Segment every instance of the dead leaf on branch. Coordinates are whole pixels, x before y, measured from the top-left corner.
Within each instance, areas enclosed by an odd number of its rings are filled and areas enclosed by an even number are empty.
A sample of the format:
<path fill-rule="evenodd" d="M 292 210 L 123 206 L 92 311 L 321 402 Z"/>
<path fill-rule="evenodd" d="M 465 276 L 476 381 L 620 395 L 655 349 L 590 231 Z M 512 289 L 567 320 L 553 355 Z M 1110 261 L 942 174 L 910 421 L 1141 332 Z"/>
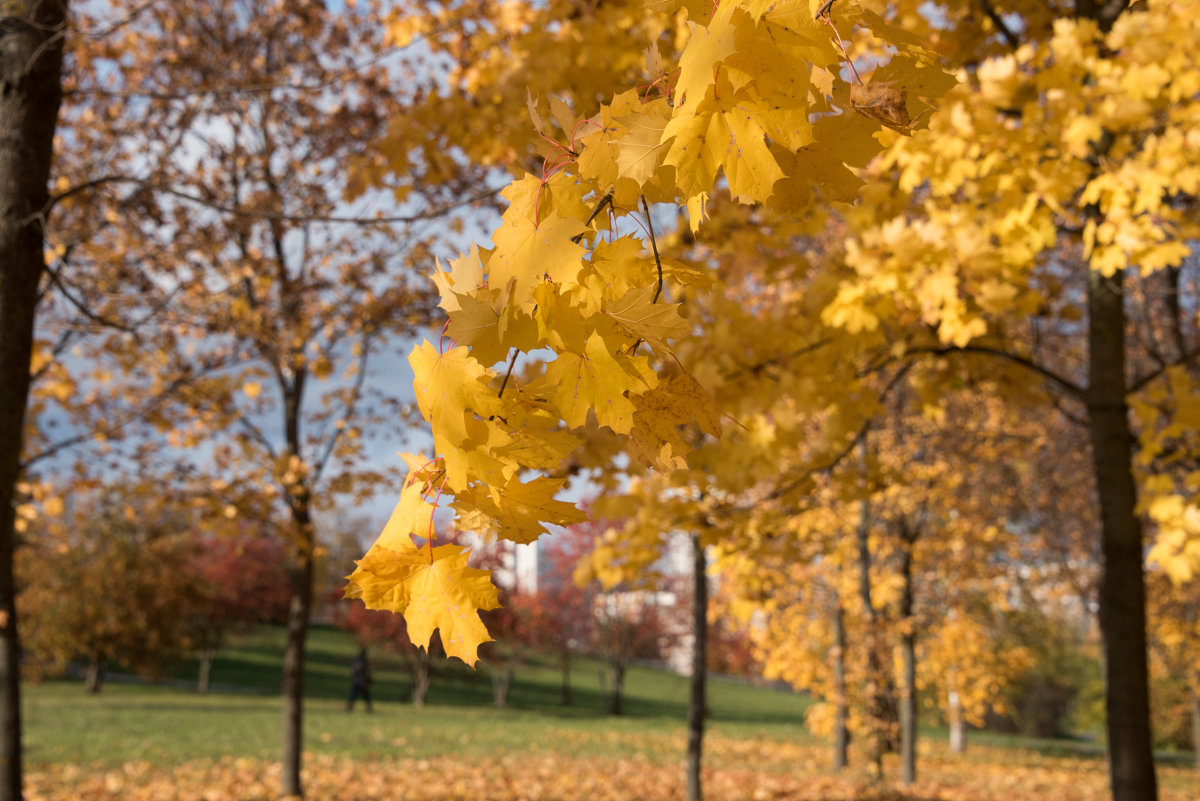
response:
<path fill-rule="evenodd" d="M 895 86 L 892 82 L 875 81 L 865 84 L 851 86 L 850 103 L 853 109 L 863 116 L 880 123 L 887 127 L 909 136 L 920 117 L 914 121 L 907 111 L 907 92 L 904 88 Z"/>

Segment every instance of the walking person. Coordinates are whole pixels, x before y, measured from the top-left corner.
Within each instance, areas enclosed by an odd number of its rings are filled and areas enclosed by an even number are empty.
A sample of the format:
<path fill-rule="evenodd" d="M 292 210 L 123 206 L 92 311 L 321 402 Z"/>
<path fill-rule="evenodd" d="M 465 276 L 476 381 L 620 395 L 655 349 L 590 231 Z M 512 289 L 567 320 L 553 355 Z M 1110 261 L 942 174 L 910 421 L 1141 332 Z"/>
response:
<path fill-rule="evenodd" d="M 367 713 L 373 712 L 370 690 L 372 680 L 366 647 L 362 647 L 358 655 L 351 664 L 351 688 L 346 708 L 346 712 L 352 712 L 356 700 L 361 697 L 365 703 Z"/>

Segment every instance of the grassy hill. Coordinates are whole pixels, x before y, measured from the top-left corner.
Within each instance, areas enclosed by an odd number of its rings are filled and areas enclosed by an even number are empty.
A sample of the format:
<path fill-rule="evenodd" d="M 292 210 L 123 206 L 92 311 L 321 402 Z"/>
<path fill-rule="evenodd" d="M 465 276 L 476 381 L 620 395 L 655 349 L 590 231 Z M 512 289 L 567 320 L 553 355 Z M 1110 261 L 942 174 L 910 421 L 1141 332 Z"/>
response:
<path fill-rule="evenodd" d="M 345 714 L 344 700 L 349 688 L 349 665 L 358 648 L 351 636 L 333 628 L 315 627 L 310 638 L 305 690 L 309 699 L 306 749 L 361 757 L 401 752 L 407 756 L 433 756 L 450 752 L 488 754 L 528 748 L 571 752 L 587 740 L 589 752 L 622 756 L 676 748 L 686 714 L 687 679 L 664 671 L 634 666 L 627 679 L 626 715 L 618 720 L 604 714 L 598 666 L 590 660 L 576 660 L 572 674 L 573 705 L 561 705 L 559 666 L 534 662 L 518 667 L 506 709 L 495 709 L 487 668 L 474 671 L 455 660 L 437 664 L 426 708 L 417 712 L 410 705 L 411 681 L 398 659 L 373 654 L 375 714 Z M 197 676 L 196 664 L 177 665 L 166 682 L 155 685 L 124 683 L 115 675 L 99 695 L 87 695 L 78 681 L 54 681 L 27 688 L 26 697 L 27 752 L 31 763 L 150 761 L 157 764 L 234 755 L 269 758 L 278 750 L 280 705 L 278 699 L 284 631 L 263 626 L 217 656 L 212 678 L 217 691 L 204 697 L 185 685 Z M 710 712 L 714 728 L 736 736 L 805 737 L 801 724 L 808 701 L 800 695 L 718 680 L 710 683 Z"/>

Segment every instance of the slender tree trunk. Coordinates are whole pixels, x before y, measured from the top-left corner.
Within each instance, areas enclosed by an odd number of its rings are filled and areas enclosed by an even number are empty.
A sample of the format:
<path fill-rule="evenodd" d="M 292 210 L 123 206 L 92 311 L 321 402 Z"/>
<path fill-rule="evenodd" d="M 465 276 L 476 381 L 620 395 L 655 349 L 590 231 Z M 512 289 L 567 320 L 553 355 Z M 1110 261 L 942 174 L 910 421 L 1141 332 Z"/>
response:
<path fill-rule="evenodd" d="M 623 688 L 626 666 L 619 662 L 610 665 L 609 673 L 611 678 L 611 690 L 608 701 L 608 714 L 618 716 L 623 714 Z"/>
<path fill-rule="evenodd" d="M 906 545 L 901 554 L 900 572 L 903 582 L 900 611 L 902 629 L 901 644 L 902 670 L 902 684 L 900 696 L 900 743 L 902 767 L 902 782 L 911 786 L 916 780 L 916 748 L 917 730 L 915 688 L 915 640 L 914 599 L 912 569 L 912 553 L 914 533 L 905 531 Z"/>
<path fill-rule="evenodd" d="M 68 3 L 64 0 L 42 0 L 0 5 L 0 801 L 17 801 L 22 795 L 21 710 L 19 676 L 19 639 L 15 604 L 14 553 L 17 541 L 15 526 L 15 488 L 19 477 L 39 283 L 44 269 L 44 230 L 54 133 L 61 100 L 61 72 Z"/>
<path fill-rule="evenodd" d="M 103 686 L 106 659 L 102 655 L 94 654 L 89 660 L 88 667 L 85 676 L 85 691 L 89 693 L 95 694 L 100 692 Z"/>
<path fill-rule="evenodd" d="M 688 730 L 687 753 L 687 801 L 701 801 L 702 795 L 701 770 L 706 711 L 706 700 L 708 609 L 707 564 L 705 550 L 697 534 L 692 534 L 693 558 L 693 646 L 691 662 L 690 693 L 687 721 Z"/>
<path fill-rule="evenodd" d="M 966 749 L 966 729 L 961 704 L 961 699 L 958 692 L 952 689 L 948 694 L 948 707 L 949 743 L 951 751 L 955 753 L 963 753 Z"/>
<path fill-rule="evenodd" d="M 1144 573 L 1142 561 L 1143 539 L 1137 512 L 1131 450 L 1132 436 L 1128 420 L 1125 348 L 1126 317 L 1123 302 L 1123 274 L 1120 270 L 1109 279 L 1091 270 L 1088 279 L 1089 324 L 1088 339 L 1089 377 L 1087 405 L 1095 473 L 1101 508 L 1102 574 L 1100 593 L 1100 619 L 1105 651 L 1107 727 L 1111 783 L 1114 801 L 1149 801 L 1157 797 L 1150 724 Z"/>
<path fill-rule="evenodd" d="M 571 655 L 569 651 L 565 649 L 560 652 L 561 687 L 562 693 L 562 702 L 564 706 L 571 706 L 573 702 L 571 686 Z"/>
<path fill-rule="evenodd" d="M 208 647 L 203 650 L 199 667 L 199 671 L 197 687 L 198 693 L 207 694 L 211 691 L 211 675 L 213 664 L 215 660 L 216 651 L 216 647 Z"/>
<path fill-rule="evenodd" d="M 501 668 L 491 670 L 491 677 L 493 689 L 494 704 L 498 707 L 506 707 L 509 693 L 514 673 L 514 667 L 510 664 L 506 664 Z"/>
<path fill-rule="evenodd" d="M 839 597 L 835 602 L 834 625 L 834 634 L 835 644 L 832 655 L 833 663 L 833 687 L 835 698 L 834 769 L 840 771 L 848 766 L 849 731 L 848 726 L 848 702 L 846 682 L 846 635 L 844 613 Z"/>
<path fill-rule="evenodd" d="M 1196 769 L 1200 772 L 1200 693 L 1193 686 L 1190 691 L 1191 701 L 1192 743 L 1194 762 Z"/>
<path fill-rule="evenodd" d="M 284 656 L 283 675 L 283 688 L 282 795 L 287 796 L 303 796 L 301 778 L 303 735 L 305 650 L 312 608 L 314 569 L 313 561 L 314 531 L 309 511 L 309 499 L 306 489 L 302 489 L 292 500 L 295 535 L 297 539 L 295 559 L 289 570 L 291 594 L 287 624 L 287 639 Z"/>
<path fill-rule="evenodd" d="M 867 679 L 866 683 L 869 769 L 874 780 L 883 779 L 882 762 L 884 747 L 884 727 L 886 707 L 883 696 L 882 667 L 879 652 L 876 612 L 871 599 L 869 535 L 869 503 L 865 496 L 860 505 L 861 516 L 857 531 L 859 578 L 859 588 L 867 629 L 864 646 L 867 650 Z"/>
<path fill-rule="evenodd" d="M 417 649 L 417 654 L 414 664 L 413 704 L 415 709 L 420 709 L 424 707 L 431 681 L 431 670 L 432 658 L 428 648 L 423 647 Z"/>

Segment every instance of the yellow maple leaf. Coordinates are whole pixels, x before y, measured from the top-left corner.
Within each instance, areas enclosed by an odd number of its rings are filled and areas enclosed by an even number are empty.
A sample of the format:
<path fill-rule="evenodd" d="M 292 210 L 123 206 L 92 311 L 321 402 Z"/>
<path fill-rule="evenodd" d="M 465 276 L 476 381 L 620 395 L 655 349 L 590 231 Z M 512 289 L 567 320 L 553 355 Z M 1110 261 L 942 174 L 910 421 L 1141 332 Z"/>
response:
<path fill-rule="evenodd" d="M 477 612 L 499 607 L 497 591 L 487 572 L 467 566 L 469 550 L 463 546 L 445 545 L 431 549 L 419 549 L 410 544 L 397 550 L 374 546 L 357 564 L 357 569 L 349 577 L 345 597 L 362 599 L 368 609 L 388 610 L 404 615 L 410 639 L 414 645 L 427 647 L 434 630 L 439 630 L 446 653 L 474 666 L 478 660 L 477 650 L 480 645 L 492 640 Z"/>
<path fill-rule="evenodd" d="M 400 550 L 412 543 L 411 535 L 415 534 L 428 538 L 432 529 L 433 506 L 424 502 L 421 485 L 415 481 L 406 485 L 402 491 L 400 499 L 383 530 L 377 539 L 375 545 L 393 551 Z"/>
<path fill-rule="evenodd" d="M 655 285 L 631 289 L 607 306 L 605 313 L 633 336 L 644 340 L 657 350 L 664 351 L 669 350 L 665 339 L 683 337 L 690 333 L 691 325 L 677 313 L 680 304 L 652 303 L 656 289 Z"/>
<path fill-rule="evenodd" d="M 617 150 L 616 159 L 619 177 L 632 180 L 640 187 L 650 182 L 661 165 L 666 149 L 662 141 L 664 129 L 670 118 L 670 108 L 665 99 L 660 98 L 644 106 L 639 113 L 621 116 L 616 120 L 624 130 L 622 135 L 612 140 Z"/>
<path fill-rule="evenodd" d="M 494 250 L 487 262 L 489 288 L 500 291 L 505 299 L 520 305 L 530 300 L 535 286 L 548 276 L 557 283 L 574 282 L 580 271 L 585 249 L 571 239 L 587 230 L 581 220 L 572 216 L 562 216 L 556 213 L 548 191 L 542 191 L 542 184 L 532 176 L 526 176 L 525 180 L 513 184 L 506 192 L 511 204 L 504 214 L 500 226 L 493 235 Z"/>
<path fill-rule="evenodd" d="M 468 346 L 473 358 L 484 365 L 492 365 L 504 359 L 513 346 L 525 351 L 537 346 L 538 330 L 532 318 L 523 311 L 510 305 L 508 309 L 497 309 L 499 293 L 489 289 L 486 293 L 456 296 L 457 310 L 449 311 L 449 323 L 445 333 L 458 344 Z"/>
<path fill-rule="evenodd" d="M 676 84 L 677 106 L 700 103 L 714 81 L 714 68 L 736 51 L 736 26 L 732 24 L 735 12 L 745 17 L 745 12 L 737 10 L 734 3 L 726 3 L 721 5 L 706 28 L 688 20 L 691 35 L 680 57 L 680 74 Z"/>
<path fill-rule="evenodd" d="M 554 401 L 564 421 L 573 428 L 582 427 L 586 424 L 589 411 L 594 412 L 599 423 L 620 434 L 628 434 L 633 424 L 632 416 L 635 408 L 626 393 L 642 391 L 649 388 L 644 377 L 627 359 L 619 360 L 610 350 L 600 334 L 596 332 L 588 339 L 583 354 L 563 352 L 546 369 L 546 382 L 554 388 Z"/>
<path fill-rule="evenodd" d="M 457 495 L 453 507 L 462 512 L 458 523 L 463 527 L 517 543 L 533 542 L 546 532 L 545 523 L 563 526 L 584 522 L 586 515 L 569 502 L 559 500 L 554 497 L 566 480 L 540 477 L 524 483 L 514 476 L 502 485 L 476 485 Z"/>
<path fill-rule="evenodd" d="M 408 359 L 414 371 L 414 387 L 419 409 L 434 429 L 435 443 L 440 450 L 443 445 L 458 446 L 468 439 L 465 415 L 473 412 L 485 417 L 499 412 L 500 405 L 493 390 L 488 387 L 486 380 L 491 374 L 461 346 L 439 354 L 434 346 L 427 341 L 414 348 Z"/>
<path fill-rule="evenodd" d="M 702 431 L 719 438 L 721 431 L 720 416 L 713 399 L 695 379 L 685 373 L 635 398 L 636 409 L 631 437 L 632 455 L 644 463 L 666 472 L 687 467 L 685 456 L 690 446 L 680 437 L 679 426 L 696 423 Z"/>

